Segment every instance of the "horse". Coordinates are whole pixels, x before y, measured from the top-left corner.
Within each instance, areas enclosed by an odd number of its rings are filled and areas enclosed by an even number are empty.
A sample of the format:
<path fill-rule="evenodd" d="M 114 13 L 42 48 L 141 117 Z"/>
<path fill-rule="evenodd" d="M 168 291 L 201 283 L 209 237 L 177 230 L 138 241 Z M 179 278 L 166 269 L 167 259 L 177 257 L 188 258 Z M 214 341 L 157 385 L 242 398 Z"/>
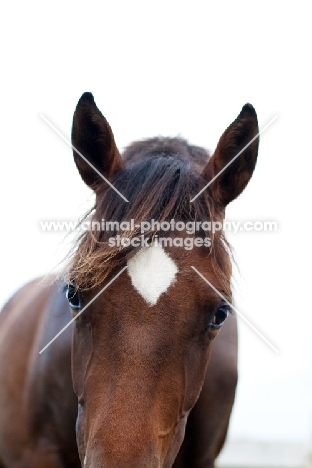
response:
<path fill-rule="evenodd" d="M 223 223 L 226 206 L 244 190 L 254 171 L 258 152 L 258 126 L 256 112 L 251 104 L 245 104 L 238 116 L 223 133 L 213 155 L 181 138 L 158 137 L 132 143 L 121 155 L 117 148 L 111 127 L 96 105 L 92 93 L 84 93 L 77 104 L 72 124 L 72 144 L 75 163 L 82 179 L 95 192 L 95 206 L 89 214 L 90 229 L 84 230 L 74 244 L 63 275 L 43 281 L 39 278 L 22 287 L 5 305 L 0 317 L 0 468 L 171 468 L 212 468 L 226 438 L 237 382 L 237 323 L 231 309 L 232 297 L 231 287 L 232 261 L 231 249 L 222 230 L 211 230 L 212 223 Z M 107 222 L 111 222 L 110 229 L 96 229 Z"/>

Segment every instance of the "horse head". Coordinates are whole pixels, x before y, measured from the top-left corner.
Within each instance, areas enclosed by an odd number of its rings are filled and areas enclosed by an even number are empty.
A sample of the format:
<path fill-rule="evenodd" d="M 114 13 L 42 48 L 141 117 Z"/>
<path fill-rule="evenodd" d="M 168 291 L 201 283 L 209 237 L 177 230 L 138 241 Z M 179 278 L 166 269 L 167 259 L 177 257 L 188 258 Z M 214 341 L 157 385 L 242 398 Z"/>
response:
<path fill-rule="evenodd" d="M 77 315 L 72 342 L 72 375 L 74 390 L 78 397 L 77 440 L 82 466 L 93 468 L 108 468 L 171 467 L 182 443 L 188 417 L 201 392 L 213 343 L 231 310 L 231 260 L 230 250 L 222 232 L 208 229 L 209 223 L 222 223 L 225 207 L 243 191 L 254 171 L 258 149 L 258 129 L 256 113 L 250 104 L 245 105 L 235 121 L 226 129 L 211 157 L 202 149 L 192 146 L 182 139 L 158 138 L 132 144 L 121 157 L 117 148 L 111 128 L 97 107 L 90 93 L 85 93 L 78 102 L 73 121 L 72 140 L 76 165 L 83 180 L 95 192 L 96 200 L 90 221 L 101 229 L 91 228 L 80 237 L 68 269 L 69 289 L 67 293 L 73 316 Z M 102 229 L 106 222 L 110 222 L 111 229 Z M 196 272 L 207 278 L 207 283 Z"/>

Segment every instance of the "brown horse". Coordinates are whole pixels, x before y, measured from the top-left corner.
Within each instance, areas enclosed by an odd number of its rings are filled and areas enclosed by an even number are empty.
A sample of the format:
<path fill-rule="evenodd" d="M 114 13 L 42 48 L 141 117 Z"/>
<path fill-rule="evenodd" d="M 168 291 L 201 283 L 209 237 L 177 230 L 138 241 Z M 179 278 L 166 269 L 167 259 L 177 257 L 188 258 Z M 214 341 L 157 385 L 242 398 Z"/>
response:
<path fill-rule="evenodd" d="M 159 138 L 133 143 L 120 157 L 110 126 L 98 109 L 90 92 L 80 98 L 74 115 L 72 137 L 75 161 L 82 178 L 96 193 L 96 204 L 91 216 L 91 228 L 81 235 L 68 262 L 66 283 L 50 280 L 47 285 L 38 280 L 26 285 L 6 305 L 0 316 L 0 466 L 7 468 L 53 468 L 70 467 L 107 468 L 174 467 L 211 468 L 225 440 L 237 382 L 237 334 L 235 317 L 230 314 L 231 290 L 230 285 L 231 271 L 230 250 L 221 231 L 211 232 L 209 222 L 222 222 L 226 205 L 240 194 L 249 181 L 256 163 L 258 144 L 257 138 L 236 158 L 235 157 L 258 133 L 256 113 L 250 104 L 245 105 L 237 118 L 222 135 L 213 156 L 181 139 Z M 75 321 L 40 354 L 40 350 L 68 323 L 70 309 Z M 96 229 L 104 220 L 112 222 L 111 229 Z M 190 220 L 196 228 L 190 231 Z M 196 196 L 213 179 L 212 183 Z M 207 279 L 207 284 L 197 272 Z"/>

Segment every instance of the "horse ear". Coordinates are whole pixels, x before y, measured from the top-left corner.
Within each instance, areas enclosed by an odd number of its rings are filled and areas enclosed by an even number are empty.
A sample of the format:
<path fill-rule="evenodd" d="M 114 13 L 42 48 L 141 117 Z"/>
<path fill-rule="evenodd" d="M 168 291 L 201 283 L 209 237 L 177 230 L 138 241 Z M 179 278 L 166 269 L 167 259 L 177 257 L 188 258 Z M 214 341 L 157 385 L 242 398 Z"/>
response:
<path fill-rule="evenodd" d="M 208 162 L 202 174 L 206 182 L 212 181 L 209 187 L 211 195 L 216 202 L 223 208 L 243 191 L 250 179 L 254 170 L 257 158 L 259 139 L 258 135 L 259 131 L 257 117 L 255 110 L 251 104 L 246 104 L 242 109 L 235 121 L 225 130 L 219 141 L 216 149 L 213 155 Z"/>
<path fill-rule="evenodd" d="M 96 105 L 92 93 L 86 92 L 81 97 L 78 103 L 73 117 L 72 134 L 72 138 L 73 152 L 76 165 L 81 176 L 85 183 L 93 189 L 96 190 L 99 184 L 102 180 L 101 174 L 106 178 L 111 178 L 116 172 L 122 168 L 122 159 L 116 146 L 113 133 L 109 124 Z"/>

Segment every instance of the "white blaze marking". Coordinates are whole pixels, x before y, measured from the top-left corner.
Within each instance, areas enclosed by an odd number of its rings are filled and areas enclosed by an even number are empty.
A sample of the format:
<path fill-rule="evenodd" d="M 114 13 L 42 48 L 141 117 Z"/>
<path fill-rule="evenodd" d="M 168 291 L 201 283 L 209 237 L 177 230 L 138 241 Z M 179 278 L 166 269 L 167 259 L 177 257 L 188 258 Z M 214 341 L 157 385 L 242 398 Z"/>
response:
<path fill-rule="evenodd" d="M 174 262 L 161 246 L 153 244 L 152 246 L 143 248 L 127 262 L 128 266 L 128 273 L 131 279 L 132 284 L 134 287 L 146 301 L 151 306 L 156 304 L 160 295 L 164 293 L 174 281 L 178 268 Z"/>

